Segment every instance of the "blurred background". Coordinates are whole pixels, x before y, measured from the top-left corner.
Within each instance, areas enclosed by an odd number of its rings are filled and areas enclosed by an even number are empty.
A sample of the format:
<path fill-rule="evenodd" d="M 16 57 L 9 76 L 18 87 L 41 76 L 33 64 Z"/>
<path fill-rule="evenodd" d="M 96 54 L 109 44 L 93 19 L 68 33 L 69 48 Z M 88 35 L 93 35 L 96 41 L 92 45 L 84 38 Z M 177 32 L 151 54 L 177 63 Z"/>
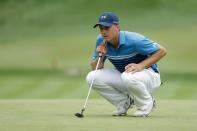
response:
<path fill-rule="evenodd" d="M 174 0 L 120 0 L 76 0 L 0 0 L 0 99 L 56 99 L 60 98 L 67 99 L 77 99 L 86 97 L 88 89 L 86 83 L 85 78 L 90 69 L 89 64 L 92 52 L 95 46 L 95 40 L 100 31 L 92 27 L 97 21 L 100 14 L 105 11 L 112 11 L 119 15 L 120 21 L 121 29 L 140 33 L 159 43 L 165 47 L 168 52 L 167 56 L 158 63 L 164 84 L 155 93 L 157 99 L 197 99 L 197 42 L 196 38 L 197 30 L 197 0 L 180 1 Z M 90 98 L 101 98 L 93 91 Z M 107 66 L 111 66 L 108 61 Z"/>

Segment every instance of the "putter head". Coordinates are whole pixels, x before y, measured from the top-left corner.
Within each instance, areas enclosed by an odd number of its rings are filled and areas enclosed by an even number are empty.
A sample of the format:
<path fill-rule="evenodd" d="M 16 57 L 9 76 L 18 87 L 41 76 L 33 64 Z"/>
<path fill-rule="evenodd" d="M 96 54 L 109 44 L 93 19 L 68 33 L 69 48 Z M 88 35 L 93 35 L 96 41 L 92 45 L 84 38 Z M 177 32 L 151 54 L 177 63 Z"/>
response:
<path fill-rule="evenodd" d="M 81 111 L 81 113 L 75 113 L 75 117 L 76 116 L 79 118 L 83 118 L 84 117 L 83 113 L 85 110 L 85 109 L 84 107 Z"/>
<path fill-rule="evenodd" d="M 79 118 L 83 118 L 85 116 L 81 113 L 75 113 L 75 117 L 76 116 Z"/>

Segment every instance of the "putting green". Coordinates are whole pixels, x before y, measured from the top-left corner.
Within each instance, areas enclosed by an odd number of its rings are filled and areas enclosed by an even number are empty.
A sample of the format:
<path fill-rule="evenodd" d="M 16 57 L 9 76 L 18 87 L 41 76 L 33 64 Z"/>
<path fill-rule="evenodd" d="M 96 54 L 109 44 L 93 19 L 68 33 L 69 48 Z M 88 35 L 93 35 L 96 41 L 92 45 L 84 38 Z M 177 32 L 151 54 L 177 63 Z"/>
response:
<path fill-rule="evenodd" d="M 197 100 L 157 100 L 157 109 L 153 111 L 150 117 L 146 118 L 136 118 L 131 116 L 133 111 L 129 109 L 128 116 L 124 117 L 115 117 L 111 116 L 111 112 L 116 109 L 103 99 L 91 99 L 88 103 L 84 118 L 78 118 L 74 116 L 74 113 L 79 112 L 83 106 L 84 100 L 73 99 L 59 100 L 50 99 L 46 100 L 11 100 L 0 100 L 0 130 L 3 131 L 42 131 L 94 131 L 102 130 L 107 131 L 119 131 L 132 130 L 149 131 L 147 130 L 156 131 L 163 131 L 174 130 L 172 131 L 188 130 L 192 131 L 197 129 L 197 111 L 196 113 L 197 105 Z"/>

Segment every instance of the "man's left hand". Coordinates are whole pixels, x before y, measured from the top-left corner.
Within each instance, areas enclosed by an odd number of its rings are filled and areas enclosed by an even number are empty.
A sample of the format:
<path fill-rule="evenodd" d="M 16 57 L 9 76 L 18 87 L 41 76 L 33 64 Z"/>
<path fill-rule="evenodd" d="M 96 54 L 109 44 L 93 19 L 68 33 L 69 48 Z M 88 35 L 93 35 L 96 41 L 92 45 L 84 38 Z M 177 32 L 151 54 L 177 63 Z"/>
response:
<path fill-rule="evenodd" d="M 138 72 L 144 69 L 140 64 L 130 63 L 132 64 L 128 64 L 125 68 L 125 72 L 129 73 L 133 73 Z"/>

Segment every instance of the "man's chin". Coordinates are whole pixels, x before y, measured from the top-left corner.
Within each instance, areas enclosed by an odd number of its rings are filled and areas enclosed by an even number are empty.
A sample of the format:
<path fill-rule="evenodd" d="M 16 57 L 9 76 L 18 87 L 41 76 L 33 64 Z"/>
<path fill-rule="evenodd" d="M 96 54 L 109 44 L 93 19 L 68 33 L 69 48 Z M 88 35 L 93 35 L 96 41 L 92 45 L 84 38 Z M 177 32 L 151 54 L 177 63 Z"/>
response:
<path fill-rule="evenodd" d="M 108 42 L 111 40 L 107 37 L 104 37 L 104 40 Z"/>

